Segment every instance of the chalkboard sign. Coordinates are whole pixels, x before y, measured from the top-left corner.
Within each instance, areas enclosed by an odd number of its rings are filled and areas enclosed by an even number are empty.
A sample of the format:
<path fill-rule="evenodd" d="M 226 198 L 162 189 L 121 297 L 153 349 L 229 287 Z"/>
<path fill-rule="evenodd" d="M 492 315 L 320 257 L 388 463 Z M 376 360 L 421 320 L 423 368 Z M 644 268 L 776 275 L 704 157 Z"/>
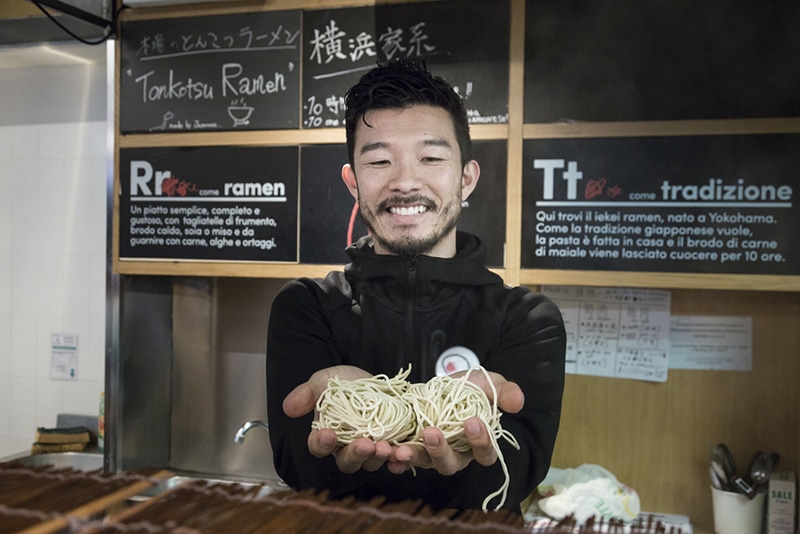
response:
<path fill-rule="evenodd" d="M 800 274 L 800 255 L 796 246 L 800 239 L 800 218 L 794 197 L 800 158 L 800 134 L 716 136 L 532 140 L 524 142 L 522 267 L 532 269 L 794 275 Z"/>
<path fill-rule="evenodd" d="M 354 200 L 341 178 L 341 167 L 347 160 L 346 145 L 303 146 L 301 150 L 301 198 L 300 263 L 347 263 L 349 259 L 344 251 L 345 247 L 367 233 L 367 229 L 357 212 Z M 506 141 L 482 141 L 473 143 L 473 155 L 482 168 L 478 184 L 469 199 L 469 206 L 463 207 L 458 229 L 477 234 L 487 246 L 487 266 L 502 267 L 504 258 L 506 202 Z"/>
<path fill-rule="evenodd" d="M 123 22 L 121 33 L 120 104 L 120 133 L 181 132 L 298 128 L 299 124 L 300 11 L 277 11 L 213 16 Z"/>
<path fill-rule="evenodd" d="M 219 147 L 185 148 L 126 148 L 120 151 L 119 244 L 120 260 L 134 259 L 248 261 L 297 261 L 297 205 L 298 147 Z"/>
<path fill-rule="evenodd" d="M 754 2 L 750 0 L 730 0 L 723 2 L 699 2 L 692 0 L 651 0 L 640 2 L 625 0 L 528 0 L 526 4 L 525 101 L 524 122 L 545 123 L 560 121 L 621 121 L 774 117 L 795 117 L 800 115 L 800 69 L 796 68 L 800 61 L 800 3 L 795 1 Z"/>
<path fill-rule="evenodd" d="M 303 12 L 303 78 L 302 123 L 304 128 L 343 127 L 345 93 L 366 71 L 374 67 L 377 61 L 405 56 L 423 59 L 434 74 L 447 80 L 464 99 L 472 124 L 507 123 L 508 115 L 509 41 L 509 0 L 487 2 L 483 0 L 449 0 L 445 1 L 312 11 Z"/>

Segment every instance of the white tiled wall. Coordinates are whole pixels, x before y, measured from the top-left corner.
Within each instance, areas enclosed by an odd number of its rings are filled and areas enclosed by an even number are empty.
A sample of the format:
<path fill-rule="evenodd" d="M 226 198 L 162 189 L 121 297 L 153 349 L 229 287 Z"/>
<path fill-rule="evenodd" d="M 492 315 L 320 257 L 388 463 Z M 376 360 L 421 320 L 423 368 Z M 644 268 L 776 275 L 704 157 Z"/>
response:
<path fill-rule="evenodd" d="M 106 232 L 106 122 L 87 121 L 27 124 L 0 124 L 0 458 L 30 448 L 37 426 L 53 427 L 58 413 L 97 415 L 100 394 L 104 387 Z M 51 337 L 52 333 L 69 333 L 78 335 L 78 364 L 76 379 L 60 380 L 51 378 Z M 15 106 L 74 105 L 69 101 L 58 103 L 22 99 L 14 102 Z M 0 73 L 3 77 L 13 70 Z"/>

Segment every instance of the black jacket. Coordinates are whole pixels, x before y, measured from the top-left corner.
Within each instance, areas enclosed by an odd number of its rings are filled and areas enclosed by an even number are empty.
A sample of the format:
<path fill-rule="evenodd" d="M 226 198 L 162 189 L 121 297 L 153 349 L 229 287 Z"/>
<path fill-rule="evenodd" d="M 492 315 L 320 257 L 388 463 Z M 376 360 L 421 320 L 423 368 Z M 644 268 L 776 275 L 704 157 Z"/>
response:
<path fill-rule="evenodd" d="M 459 232 L 456 257 L 450 259 L 381 255 L 374 254 L 369 236 L 346 250 L 353 261 L 341 272 L 331 272 L 325 279 L 298 279 L 287 284 L 274 299 L 270 316 L 267 345 L 267 395 L 271 442 L 276 471 L 293 489 L 329 489 L 333 498 L 352 495 L 365 500 L 381 494 L 391 501 L 421 498 L 432 507 L 480 508 L 485 497 L 502 485 L 504 478 L 499 462 L 488 468 L 474 462 L 456 475 L 444 476 L 427 468 L 394 476 L 384 468 L 372 473 L 363 470 L 350 475 L 339 472 L 332 457 L 318 459 L 308 454 L 307 441 L 313 415 L 293 420 L 282 412 L 282 402 L 288 393 L 318 369 L 344 364 L 357 366 L 370 373 L 393 376 L 412 362 L 411 381 L 426 381 L 433 376 L 437 356 L 450 346 L 466 346 L 476 353 L 485 368 L 519 384 L 525 395 L 525 406 L 519 414 L 503 413 L 500 424 L 515 436 L 522 448 L 518 451 L 499 439 L 511 477 L 505 508 L 517 508 L 543 478 L 548 469 L 559 424 L 564 378 L 566 336 L 560 312 L 549 299 L 524 287 L 510 288 L 484 266 L 485 249 L 477 237 Z"/>

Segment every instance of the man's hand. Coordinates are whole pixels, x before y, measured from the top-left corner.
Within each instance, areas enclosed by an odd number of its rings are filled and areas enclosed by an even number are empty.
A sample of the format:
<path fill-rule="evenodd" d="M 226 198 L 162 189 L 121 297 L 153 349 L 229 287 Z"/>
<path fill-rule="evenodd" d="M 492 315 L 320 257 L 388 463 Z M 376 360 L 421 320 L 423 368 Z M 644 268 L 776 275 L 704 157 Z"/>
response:
<path fill-rule="evenodd" d="M 307 382 L 299 385 L 287 395 L 283 403 L 283 409 L 287 416 L 294 418 L 303 416 L 315 409 L 317 401 L 327 387 L 329 379 L 337 376 L 342 380 L 354 380 L 373 376 L 363 370 L 353 366 L 342 365 L 325 368 L 315 372 Z"/>
<path fill-rule="evenodd" d="M 482 389 L 491 403 L 493 402 L 493 394 L 492 389 L 487 379 L 487 375 L 491 381 L 497 394 L 497 405 L 500 410 L 510 413 L 518 413 L 524 405 L 525 400 L 524 394 L 518 384 L 507 380 L 501 375 L 497 373 L 487 371 L 487 374 L 473 370 L 470 374 L 468 380 Z M 467 372 L 461 372 L 451 375 L 455 378 L 462 376 Z"/>
<path fill-rule="evenodd" d="M 374 442 L 367 438 L 359 438 L 341 449 L 337 449 L 337 437 L 332 429 L 321 429 L 311 430 L 308 439 L 308 447 L 311 454 L 320 458 L 333 454 L 336 458 L 337 467 L 344 473 L 353 473 L 362 468 L 368 471 L 376 471 L 390 458 L 392 447 L 387 441 Z M 354 380 L 373 376 L 362 369 L 352 366 L 335 366 L 317 371 L 304 383 L 299 385 L 284 399 L 283 406 L 284 412 L 290 417 L 300 417 L 309 413 L 315 409 L 317 401 L 327 387 L 328 380 L 336 376 L 343 380 Z"/>
<path fill-rule="evenodd" d="M 341 472 L 351 474 L 363 468 L 367 471 L 375 471 L 384 465 L 391 455 L 393 447 L 386 441 L 375 442 L 368 438 L 359 438 L 338 450 L 336 448 L 336 436 L 334 431 L 329 429 L 311 430 L 308 440 L 309 451 L 315 456 L 320 458 L 331 454 L 335 456 L 337 466 Z"/>
<path fill-rule="evenodd" d="M 471 417 L 464 422 L 464 432 L 471 449 L 465 452 L 454 451 L 447 443 L 443 434 L 438 428 L 430 427 L 423 430 L 423 447 L 416 445 L 402 445 L 396 448 L 387 465 L 388 470 L 398 475 L 411 467 L 434 468 L 442 475 L 451 475 L 463 469 L 473 460 L 484 466 L 493 465 L 497 460 L 497 454 L 487 428 L 483 421 L 476 417 Z M 499 408 L 510 413 L 518 413 L 524 405 L 524 393 L 516 383 L 508 381 L 498 373 L 488 372 L 488 377 L 491 381 L 497 394 L 497 403 Z M 483 389 L 490 403 L 493 402 L 493 393 L 486 374 L 472 371 L 468 380 Z M 466 373 L 461 372 L 452 376 L 456 379 Z"/>
<path fill-rule="evenodd" d="M 432 468 L 444 475 L 451 475 L 463 469 L 473 460 L 485 466 L 493 465 L 498 459 L 487 427 L 477 416 L 464 421 L 464 430 L 471 449 L 465 452 L 453 451 L 438 428 L 428 427 L 423 432 L 423 445 L 402 445 L 395 447 L 384 441 L 374 442 L 367 438 L 360 438 L 341 448 L 337 448 L 337 437 L 332 429 L 311 430 L 308 439 L 308 447 L 311 454 L 320 458 L 333 454 L 339 469 L 344 473 L 353 473 L 363 468 L 368 471 L 375 471 L 385 464 L 390 472 L 399 474 L 413 467 Z M 353 366 L 336 366 L 316 371 L 308 381 L 298 386 L 284 399 L 283 410 L 289 417 L 300 417 L 314 410 L 318 399 L 327 387 L 328 380 L 336 376 L 343 380 L 353 380 L 373 376 L 361 369 Z M 524 394 L 516 383 L 508 381 L 498 373 L 488 372 L 488 378 L 495 387 L 498 407 L 506 412 L 515 413 L 521 410 L 524 404 Z M 473 371 L 468 379 L 482 389 L 492 403 L 493 393 L 486 374 Z M 465 373 L 452 375 L 456 378 Z"/>

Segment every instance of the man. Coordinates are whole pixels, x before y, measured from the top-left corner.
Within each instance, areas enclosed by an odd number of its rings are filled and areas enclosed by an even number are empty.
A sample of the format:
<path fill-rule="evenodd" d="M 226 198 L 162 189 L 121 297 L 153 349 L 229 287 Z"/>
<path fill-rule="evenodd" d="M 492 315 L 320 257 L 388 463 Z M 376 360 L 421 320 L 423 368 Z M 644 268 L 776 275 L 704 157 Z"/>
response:
<path fill-rule="evenodd" d="M 423 432 L 423 445 L 394 445 L 361 437 L 345 447 L 337 447 L 333 429 L 311 430 L 315 404 L 331 376 L 349 380 L 381 374 L 393 376 L 412 363 L 411 382 L 427 381 L 435 374 L 437 359 L 448 347 L 466 347 L 490 373 L 503 414 L 500 424 L 515 436 L 521 447 L 519 451 L 499 440 L 511 476 L 505 508 L 516 508 L 532 492 L 548 470 L 559 422 L 564 379 L 565 331 L 559 311 L 549 299 L 524 288 L 510 288 L 484 266 L 485 249 L 477 237 L 456 231 L 461 205 L 477 185 L 481 168 L 472 157 L 468 122 L 462 101 L 449 85 L 409 59 L 382 64 L 366 74 L 346 95 L 346 127 L 349 164 L 342 168 L 342 180 L 358 202 L 361 215 L 371 234 L 346 249 L 352 261 L 343 272 L 332 272 L 324 279 L 293 280 L 277 295 L 271 311 L 267 345 L 267 387 L 270 436 L 277 473 L 293 488 L 328 489 L 332 498 L 351 495 L 364 500 L 381 495 L 392 501 L 421 498 L 433 508 L 480 508 L 485 497 L 503 485 L 505 478 L 486 426 L 476 417 L 463 422 L 471 450 L 457 453 L 448 446 L 440 430 L 431 426 Z M 469 378 L 493 395 L 482 373 L 472 373 Z"/>

